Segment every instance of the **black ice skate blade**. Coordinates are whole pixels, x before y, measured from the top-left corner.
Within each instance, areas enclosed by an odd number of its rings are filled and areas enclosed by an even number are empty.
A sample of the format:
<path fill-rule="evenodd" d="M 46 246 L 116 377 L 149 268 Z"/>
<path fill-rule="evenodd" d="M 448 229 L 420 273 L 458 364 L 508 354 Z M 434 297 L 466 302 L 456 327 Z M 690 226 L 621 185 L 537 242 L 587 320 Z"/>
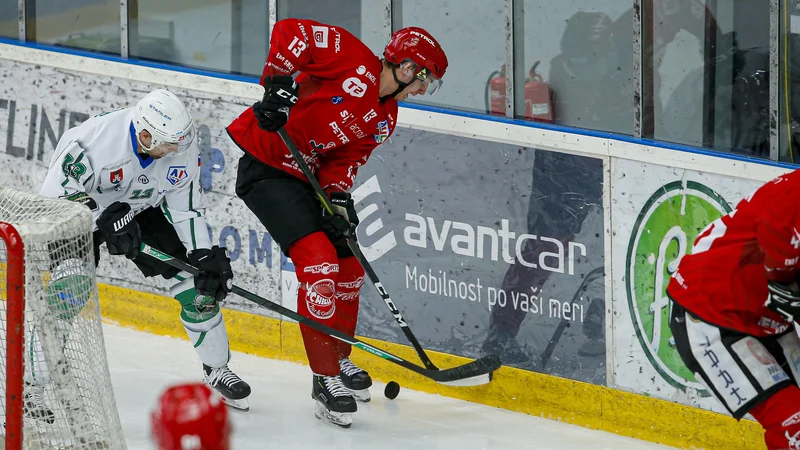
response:
<path fill-rule="evenodd" d="M 250 411 L 249 403 L 247 399 L 233 400 L 235 399 L 229 399 L 221 395 L 223 402 L 230 408 L 237 411 L 246 412 Z"/>

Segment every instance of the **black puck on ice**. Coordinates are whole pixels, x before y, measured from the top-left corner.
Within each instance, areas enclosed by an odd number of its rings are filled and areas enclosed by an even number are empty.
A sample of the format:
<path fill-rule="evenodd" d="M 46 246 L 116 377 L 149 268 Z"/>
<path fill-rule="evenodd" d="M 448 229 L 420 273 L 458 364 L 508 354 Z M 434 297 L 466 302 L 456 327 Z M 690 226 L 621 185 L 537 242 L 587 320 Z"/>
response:
<path fill-rule="evenodd" d="M 399 384 L 394 381 L 390 381 L 386 386 L 384 392 L 385 397 L 389 399 L 394 399 L 398 396 L 400 388 Z"/>

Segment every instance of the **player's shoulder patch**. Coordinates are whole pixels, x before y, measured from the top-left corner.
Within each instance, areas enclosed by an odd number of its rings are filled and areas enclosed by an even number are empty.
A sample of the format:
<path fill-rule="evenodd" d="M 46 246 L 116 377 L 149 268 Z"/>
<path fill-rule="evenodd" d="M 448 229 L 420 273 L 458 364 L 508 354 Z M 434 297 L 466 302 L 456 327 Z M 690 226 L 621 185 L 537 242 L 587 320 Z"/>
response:
<path fill-rule="evenodd" d="M 189 176 L 186 165 L 173 165 L 168 167 L 166 178 L 169 183 L 174 186 L 177 185 L 187 179 Z"/>

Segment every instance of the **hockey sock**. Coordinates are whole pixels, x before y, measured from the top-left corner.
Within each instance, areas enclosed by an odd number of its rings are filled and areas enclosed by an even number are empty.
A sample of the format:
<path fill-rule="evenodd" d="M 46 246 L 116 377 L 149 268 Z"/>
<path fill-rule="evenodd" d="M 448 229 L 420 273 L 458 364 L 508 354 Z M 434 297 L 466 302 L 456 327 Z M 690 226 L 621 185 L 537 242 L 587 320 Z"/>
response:
<path fill-rule="evenodd" d="M 356 329 L 359 308 L 360 290 L 364 283 L 364 271 L 356 258 L 351 256 L 339 260 L 339 279 L 336 285 L 336 304 L 337 308 L 335 328 L 353 337 Z M 349 357 L 352 347 L 349 345 L 340 341 L 336 341 L 336 344 L 340 358 Z"/>
<path fill-rule="evenodd" d="M 315 232 L 296 241 L 289 249 L 289 255 L 294 263 L 299 284 L 297 310 L 299 314 L 331 327 L 336 326 L 337 303 L 335 299 L 336 283 L 339 273 L 339 267 L 335 249 L 324 232 Z M 311 369 L 317 375 L 334 376 L 339 374 L 339 357 L 336 339 L 300 324 L 301 333 Z"/>
<path fill-rule="evenodd" d="M 230 357 L 228 337 L 227 332 L 219 306 L 205 296 L 200 295 L 195 291 L 193 278 L 184 273 L 180 273 L 174 278 L 176 282 L 171 288 L 171 292 L 181 305 L 181 319 L 187 334 L 203 364 L 215 368 L 226 365 Z"/>
<path fill-rule="evenodd" d="M 795 385 L 790 385 L 774 394 L 753 408 L 750 412 L 762 426 L 765 430 L 764 440 L 769 450 L 786 449 L 800 449 L 800 389 Z"/>

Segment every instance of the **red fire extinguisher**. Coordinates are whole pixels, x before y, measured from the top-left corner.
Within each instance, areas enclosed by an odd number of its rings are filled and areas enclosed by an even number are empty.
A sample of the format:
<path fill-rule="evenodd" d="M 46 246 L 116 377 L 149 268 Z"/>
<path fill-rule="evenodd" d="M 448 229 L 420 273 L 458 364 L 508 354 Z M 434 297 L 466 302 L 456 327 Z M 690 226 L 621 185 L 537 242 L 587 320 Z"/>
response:
<path fill-rule="evenodd" d="M 487 111 L 491 114 L 505 116 L 505 110 L 506 88 L 505 64 L 501 66 L 501 71 L 495 71 L 491 74 L 486 86 L 487 91 L 486 95 Z"/>
<path fill-rule="evenodd" d="M 531 120 L 541 122 L 553 123 L 554 119 L 553 102 L 553 91 L 536 70 L 541 61 L 536 61 L 529 71 L 529 75 L 524 86 L 525 100 L 524 116 L 526 120 Z M 492 73 L 487 83 L 487 109 L 490 114 L 497 115 L 505 115 L 505 103 L 506 97 L 505 93 L 506 83 L 505 64 L 500 70 Z"/>

